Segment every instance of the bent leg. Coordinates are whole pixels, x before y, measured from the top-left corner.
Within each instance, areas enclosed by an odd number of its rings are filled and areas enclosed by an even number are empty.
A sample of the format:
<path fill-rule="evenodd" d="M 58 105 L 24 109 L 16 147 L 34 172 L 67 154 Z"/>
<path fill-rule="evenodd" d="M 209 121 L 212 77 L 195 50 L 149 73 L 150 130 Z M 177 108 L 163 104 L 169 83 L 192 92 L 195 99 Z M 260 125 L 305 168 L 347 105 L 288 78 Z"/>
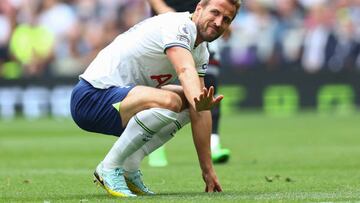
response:
<path fill-rule="evenodd" d="M 118 167 L 122 167 L 125 159 L 136 151 L 146 143 L 152 139 L 153 135 L 160 131 L 163 127 L 176 120 L 177 115 L 178 114 L 170 110 L 158 108 L 153 108 L 145 110 L 138 113 L 132 117 L 124 131 L 117 141 L 115 143 L 105 158 L 103 162 L 105 167 L 113 169 Z"/>
<path fill-rule="evenodd" d="M 175 85 L 171 85 L 174 87 L 172 87 L 161 89 L 143 86 L 137 86 L 132 89 L 124 99 L 121 103 L 119 110 L 123 126 L 125 126 L 132 117 L 137 113 L 147 109 L 154 108 L 161 108 L 170 110 L 176 112 L 180 112 L 184 107 L 184 101 L 181 95 L 182 90 Z"/>
<path fill-rule="evenodd" d="M 118 87 L 111 87 L 107 89 L 99 89 L 94 87 L 89 83 L 81 78 L 78 83 L 74 88 L 71 97 L 71 104 L 70 106 L 72 118 L 79 127 L 87 131 L 118 136 L 120 136 L 124 129 L 122 124 L 121 117 L 117 109 L 113 107 L 113 104 L 119 103 L 124 99 L 134 86 Z"/>
<path fill-rule="evenodd" d="M 174 134 L 184 126 L 190 122 L 189 112 L 187 108 L 179 113 L 175 121 L 162 128 L 159 132 L 155 134 L 151 140 L 145 144 L 138 150 L 134 153 L 128 157 L 124 163 L 124 168 L 126 171 L 130 171 L 130 172 L 138 170 L 141 162 L 144 158 L 146 156 L 160 147 L 170 140 L 170 139 L 174 137 Z"/>
<path fill-rule="evenodd" d="M 181 96 L 182 89 L 175 86 L 171 86 L 166 89 L 158 89 L 150 87 L 140 86 L 135 86 L 121 102 L 119 109 L 123 125 L 127 125 L 124 131 L 104 160 L 104 165 L 109 168 L 122 167 L 124 160 L 147 142 L 152 139 L 154 134 L 155 134 L 170 123 L 175 122 L 179 112 L 182 108 L 183 104 Z"/>
<path fill-rule="evenodd" d="M 179 95 L 182 101 L 182 105 L 181 110 L 182 111 L 188 108 L 189 108 L 189 104 L 186 98 L 185 94 L 183 90 L 183 87 L 179 85 L 164 85 L 166 86 L 162 86 L 161 89 L 170 91 L 175 93 Z"/>

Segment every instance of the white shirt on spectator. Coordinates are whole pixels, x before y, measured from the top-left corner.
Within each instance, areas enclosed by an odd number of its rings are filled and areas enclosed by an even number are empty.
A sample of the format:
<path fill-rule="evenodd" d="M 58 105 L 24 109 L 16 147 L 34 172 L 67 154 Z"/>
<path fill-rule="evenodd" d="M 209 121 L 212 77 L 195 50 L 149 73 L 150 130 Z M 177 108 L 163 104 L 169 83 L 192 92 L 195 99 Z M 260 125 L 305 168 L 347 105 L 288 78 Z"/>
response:
<path fill-rule="evenodd" d="M 10 37 L 11 29 L 10 21 L 9 20 L 6 16 L 0 15 L 0 45 L 3 45 L 7 43 Z"/>
<path fill-rule="evenodd" d="M 48 10 L 46 10 L 39 15 L 39 24 L 45 27 L 54 34 L 56 38 L 60 38 L 59 37 L 64 35 L 71 27 L 75 25 L 77 21 L 77 17 L 73 10 L 69 5 L 62 3 L 58 3 L 58 4 L 52 7 Z"/>

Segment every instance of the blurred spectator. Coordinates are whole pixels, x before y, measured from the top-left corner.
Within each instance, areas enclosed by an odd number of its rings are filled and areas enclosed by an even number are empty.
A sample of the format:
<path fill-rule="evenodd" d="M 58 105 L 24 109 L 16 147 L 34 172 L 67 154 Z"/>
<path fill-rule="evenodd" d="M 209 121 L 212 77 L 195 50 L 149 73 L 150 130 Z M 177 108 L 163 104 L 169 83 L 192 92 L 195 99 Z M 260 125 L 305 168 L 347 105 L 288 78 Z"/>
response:
<path fill-rule="evenodd" d="M 125 5 L 127 6 L 122 6 L 119 11 L 119 19 L 121 22 L 121 26 L 122 30 L 121 31 L 123 32 L 127 30 L 135 24 L 143 20 L 148 17 L 149 17 L 149 13 L 145 11 L 150 11 L 150 8 L 146 7 L 146 1 L 138 0 L 133 0 L 128 4 Z"/>
<path fill-rule="evenodd" d="M 320 71 L 324 67 L 326 63 L 327 55 L 333 51 L 334 38 L 331 32 L 332 27 L 332 23 L 334 19 L 333 13 L 327 4 L 321 4 L 317 5 L 313 5 L 310 7 L 310 11 L 306 17 L 305 21 L 305 25 L 306 31 L 304 43 L 304 50 L 302 60 L 302 64 L 306 72 L 313 73 Z"/>
<path fill-rule="evenodd" d="M 275 0 L 275 15 L 278 21 L 275 32 L 275 57 L 277 67 L 281 67 L 292 68 L 296 67 L 300 61 L 303 40 L 305 32 L 303 25 L 303 21 L 304 17 L 301 8 L 295 0 Z"/>
<path fill-rule="evenodd" d="M 247 1 L 245 5 L 245 10 L 241 10 L 239 15 L 235 20 L 233 27 L 233 33 L 230 40 L 233 40 L 233 44 L 231 52 L 231 56 L 235 67 L 240 68 L 253 68 L 263 64 L 267 64 L 271 62 L 275 43 L 274 39 L 274 35 L 275 27 L 277 23 L 274 18 L 261 0 L 255 0 L 251 1 Z"/>
<path fill-rule="evenodd" d="M 55 57 L 51 69 L 53 75 L 69 77 L 73 76 L 78 75 L 83 72 L 84 68 L 89 63 L 92 58 L 89 54 L 91 52 L 91 48 L 85 40 L 82 35 L 85 28 L 83 28 L 82 24 L 79 23 L 69 28 L 64 36 L 60 39 L 54 50 Z"/>
<path fill-rule="evenodd" d="M 307 9 L 307 10 L 312 8 L 317 5 L 321 5 L 325 4 L 330 0 L 298 0 L 299 3 L 306 9 Z"/>
<path fill-rule="evenodd" d="M 20 67 L 16 66 L 16 63 L 14 66 L 14 63 L 9 60 L 11 60 L 9 52 L 9 41 L 16 23 L 16 14 L 15 7 L 7 0 L 3 0 L 1 4 L 0 5 L 0 78 L 2 75 L 2 77 L 10 79 L 19 77 L 21 73 L 20 72 Z"/>
<path fill-rule="evenodd" d="M 0 5 L 0 60 L 5 60 L 7 57 L 7 52 L 8 42 L 10 38 L 12 31 L 12 21 L 11 23 L 12 17 L 13 9 L 11 5 L 9 4 L 7 0 L 4 0 Z"/>
<path fill-rule="evenodd" d="M 37 16 L 39 25 L 44 27 L 50 31 L 51 31 L 55 38 L 56 42 L 62 38 L 67 32 L 70 28 L 74 26 L 77 21 L 77 17 L 74 10 L 68 5 L 59 1 L 60 0 L 47 0 L 43 1 L 40 1 L 39 15 Z"/>
<path fill-rule="evenodd" d="M 75 9 L 78 16 L 78 23 L 73 26 L 70 26 L 64 36 L 55 48 L 55 58 L 52 69 L 54 75 L 61 76 L 78 76 L 102 48 L 111 42 L 118 34 L 127 30 L 134 24 L 145 18 L 144 13 L 145 8 L 143 7 L 144 3 L 143 1 L 137 1 L 133 0 L 128 2 L 107 0 L 98 1 L 92 0 L 85 0 L 80 1 L 75 1 Z"/>
<path fill-rule="evenodd" d="M 38 22 L 38 16 L 39 12 L 38 7 L 39 4 L 32 4 L 28 1 L 26 7 L 26 15 L 27 13 L 26 21 L 17 25 L 11 37 L 10 42 L 10 52 L 17 62 L 19 62 L 23 67 L 23 75 L 27 77 L 38 77 L 48 75 L 49 65 L 50 61 L 52 57 L 54 44 L 55 43 L 54 36 L 49 30 L 44 27 L 40 26 Z"/>
<path fill-rule="evenodd" d="M 336 17 L 334 25 L 334 29 L 333 33 L 335 38 L 334 45 L 334 49 L 330 56 L 328 60 L 327 67 L 333 72 L 338 72 L 342 70 L 350 70 L 357 67 L 356 61 L 359 54 L 359 44 L 360 46 L 359 36 L 356 30 L 356 22 L 352 15 L 352 11 L 350 1 L 346 0 L 340 0 L 335 3 L 335 9 Z"/>

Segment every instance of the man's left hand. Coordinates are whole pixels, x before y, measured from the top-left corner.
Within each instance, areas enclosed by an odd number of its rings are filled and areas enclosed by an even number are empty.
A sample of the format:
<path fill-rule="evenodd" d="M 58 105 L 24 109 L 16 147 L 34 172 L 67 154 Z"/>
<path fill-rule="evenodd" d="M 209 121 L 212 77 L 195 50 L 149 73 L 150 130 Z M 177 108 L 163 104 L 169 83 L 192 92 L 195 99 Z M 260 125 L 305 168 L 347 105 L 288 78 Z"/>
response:
<path fill-rule="evenodd" d="M 203 88 L 203 92 L 201 93 L 199 97 L 195 97 L 194 99 L 196 111 L 201 111 L 210 110 L 220 103 L 220 102 L 223 98 L 223 95 L 220 95 L 214 98 L 214 88 L 212 85 L 209 89 L 209 90 L 205 87 Z"/>

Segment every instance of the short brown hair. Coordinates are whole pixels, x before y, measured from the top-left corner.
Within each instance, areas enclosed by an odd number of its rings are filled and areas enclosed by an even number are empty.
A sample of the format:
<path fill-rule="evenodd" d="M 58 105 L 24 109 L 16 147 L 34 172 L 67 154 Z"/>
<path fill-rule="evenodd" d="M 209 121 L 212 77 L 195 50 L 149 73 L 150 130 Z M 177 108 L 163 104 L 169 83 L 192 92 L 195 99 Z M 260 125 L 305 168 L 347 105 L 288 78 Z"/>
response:
<path fill-rule="evenodd" d="M 227 1 L 236 7 L 236 14 L 239 9 L 241 5 L 242 0 L 227 0 Z M 202 0 L 198 3 L 204 6 L 207 6 L 211 0 Z"/>

